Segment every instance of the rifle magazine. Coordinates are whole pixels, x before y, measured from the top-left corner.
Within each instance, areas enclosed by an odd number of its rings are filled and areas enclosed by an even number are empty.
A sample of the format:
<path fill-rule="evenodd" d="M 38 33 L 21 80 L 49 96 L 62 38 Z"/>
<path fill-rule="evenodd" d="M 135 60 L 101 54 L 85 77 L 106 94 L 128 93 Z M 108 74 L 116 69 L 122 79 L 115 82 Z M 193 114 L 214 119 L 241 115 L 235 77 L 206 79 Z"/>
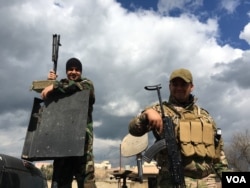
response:
<path fill-rule="evenodd" d="M 143 158 L 147 163 L 148 161 L 148 163 L 152 161 L 153 157 L 160 151 L 164 149 L 166 149 L 166 143 L 165 139 L 162 139 L 160 140 L 155 143 L 145 151 Z"/>

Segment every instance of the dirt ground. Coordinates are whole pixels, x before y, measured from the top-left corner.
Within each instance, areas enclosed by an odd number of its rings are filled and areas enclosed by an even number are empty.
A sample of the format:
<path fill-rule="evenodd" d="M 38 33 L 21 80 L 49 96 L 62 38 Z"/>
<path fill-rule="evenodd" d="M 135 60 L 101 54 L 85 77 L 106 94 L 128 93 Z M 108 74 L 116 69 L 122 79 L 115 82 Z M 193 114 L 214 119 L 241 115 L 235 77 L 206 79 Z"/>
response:
<path fill-rule="evenodd" d="M 100 182 L 96 182 L 96 184 L 97 188 L 120 188 L 124 185 L 123 184 L 122 182 L 118 183 L 118 181 L 98 181 Z M 147 182 L 143 182 L 142 184 L 135 182 L 126 182 L 127 188 L 148 188 Z M 77 188 L 77 185 L 75 181 L 73 181 L 72 186 L 72 188 Z M 48 181 L 48 188 L 51 188 L 51 181 Z"/>

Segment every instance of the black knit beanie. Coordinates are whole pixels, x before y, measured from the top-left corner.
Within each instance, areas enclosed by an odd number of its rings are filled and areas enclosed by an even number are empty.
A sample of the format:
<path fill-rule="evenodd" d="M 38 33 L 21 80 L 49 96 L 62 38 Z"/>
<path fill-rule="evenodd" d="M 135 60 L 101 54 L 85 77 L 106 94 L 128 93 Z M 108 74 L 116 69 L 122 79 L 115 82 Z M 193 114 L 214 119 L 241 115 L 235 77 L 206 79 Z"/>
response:
<path fill-rule="evenodd" d="M 80 61 L 81 60 L 79 60 L 76 58 L 70 58 L 66 63 L 66 70 L 67 72 L 70 68 L 75 67 L 78 69 L 79 69 L 80 72 L 82 72 L 82 65 Z"/>

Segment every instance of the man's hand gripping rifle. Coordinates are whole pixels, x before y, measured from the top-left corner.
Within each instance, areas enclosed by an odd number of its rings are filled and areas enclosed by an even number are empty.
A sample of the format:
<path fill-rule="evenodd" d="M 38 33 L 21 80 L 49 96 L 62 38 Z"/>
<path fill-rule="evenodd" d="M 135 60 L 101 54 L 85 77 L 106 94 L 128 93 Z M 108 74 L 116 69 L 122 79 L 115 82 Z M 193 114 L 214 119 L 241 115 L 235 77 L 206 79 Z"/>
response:
<path fill-rule="evenodd" d="M 159 85 L 149 86 L 145 86 L 146 91 L 147 90 L 157 90 L 162 117 L 164 127 L 163 130 L 165 131 L 164 138 L 158 141 L 154 144 L 148 149 L 146 151 L 144 154 L 143 159 L 149 163 L 157 153 L 163 149 L 167 149 L 169 165 L 169 171 L 171 175 L 173 183 L 175 188 L 184 188 L 185 184 L 183 172 L 181 159 L 181 155 L 178 144 L 177 145 L 175 134 L 175 130 L 174 125 L 170 117 L 165 117 L 163 106 L 160 91 L 161 87 L 160 83 Z"/>

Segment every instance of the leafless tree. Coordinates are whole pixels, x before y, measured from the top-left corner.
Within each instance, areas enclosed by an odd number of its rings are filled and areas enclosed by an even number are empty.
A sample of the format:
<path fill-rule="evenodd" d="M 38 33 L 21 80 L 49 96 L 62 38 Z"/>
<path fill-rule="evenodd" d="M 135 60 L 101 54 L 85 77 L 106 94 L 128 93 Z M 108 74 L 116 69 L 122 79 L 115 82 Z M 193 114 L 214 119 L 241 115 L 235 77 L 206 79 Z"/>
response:
<path fill-rule="evenodd" d="M 225 152 L 227 156 L 229 165 L 234 171 L 241 172 L 246 171 L 250 171 L 250 135 L 247 129 L 246 131 L 238 132 L 234 133 L 233 136 L 231 143 L 229 146 L 225 147 Z"/>

